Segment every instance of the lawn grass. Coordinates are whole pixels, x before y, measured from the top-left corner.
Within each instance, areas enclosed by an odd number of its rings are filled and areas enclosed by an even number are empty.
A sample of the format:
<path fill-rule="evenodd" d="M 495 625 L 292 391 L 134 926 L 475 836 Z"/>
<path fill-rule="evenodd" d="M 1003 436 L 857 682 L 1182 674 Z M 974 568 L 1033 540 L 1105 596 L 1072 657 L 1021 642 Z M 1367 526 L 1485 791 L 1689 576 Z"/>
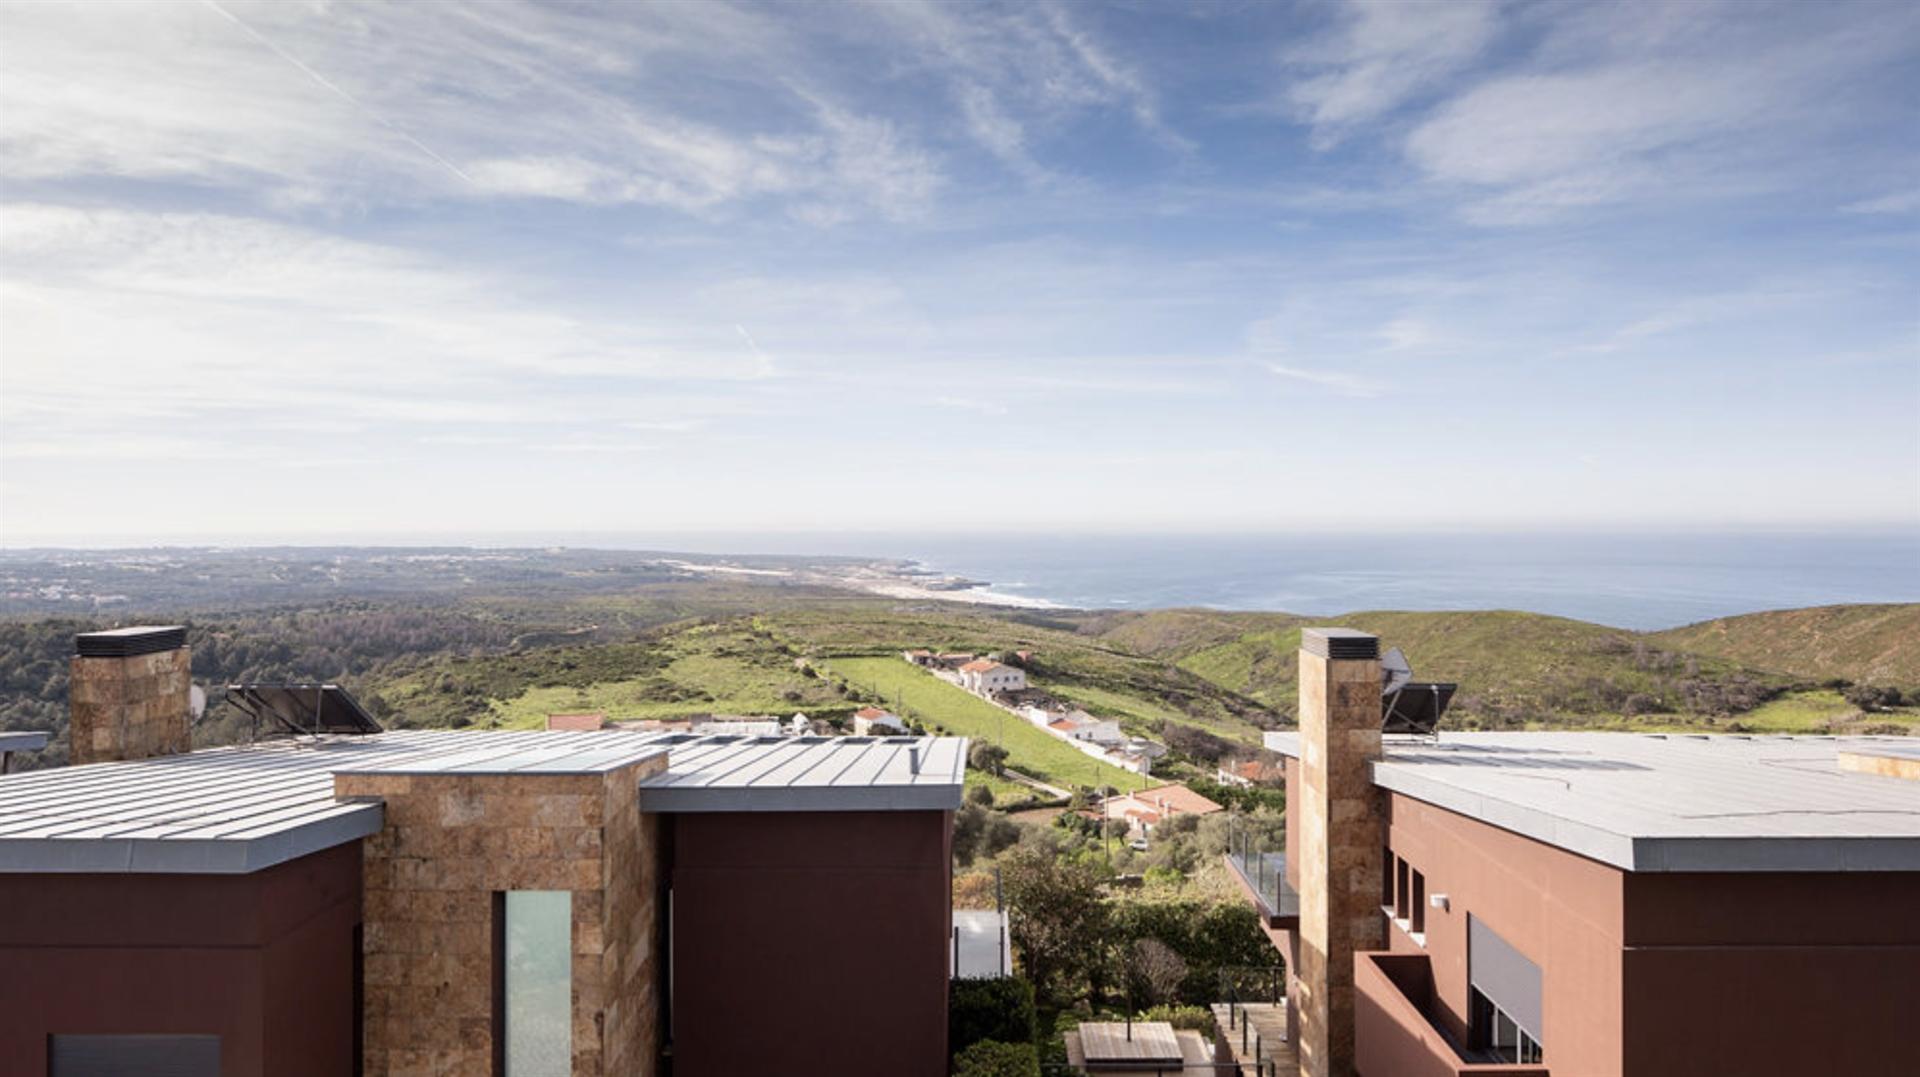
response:
<path fill-rule="evenodd" d="M 1738 717 L 1740 723 L 1751 731 L 1774 733 L 1806 733 L 1825 732 L 1830 722 L 1854 713 L 1857 709 L 1845 701 L 1837 691 L 1822 690 L 1789 693 Z"/>
<path fill-rule="evenodd" d="M 643 676 L 593 681 L 585 684 L 535 685 L 513 696 L 490 698 L 487 717 L 503 728 L 541 728 L 548 713 L 598 711 L 613 719 L 667 718 L 708 713 L 785 716 L 798 712 L 843 711 L 849 708 L 828 683 L 799 673 L 784 654 L 736 624 L 697 627 L 671 636 L 660 644 L 665 664 Z"/>
<path fill-rule="evenodd" d="M 965 784 L 970 788 L 976 785 L 985 785 L 994 795 L 994 807 L 1003 808 L 1011 804 L 1026 802 L 1042 794 L 1024 785 L 969 767 L 965 772 Z"/>
<path fill-rule="evenodd" d="M 1125 790 L 1141 789 L 1152 783 L 1146 778 L 1098 761 L 1010 713 L 893 656 L 879 657 L 835 657 L 824 663 L 834 674 L 900 708 L 906 718 L 941 727 L 945 732 L 1002 744 L 1009 751 L 1009 764 L 1016 769 L 1061 786 L 1102 784 Z"/>
<path fill-rule="evenodd" d="M 1150 699 L 1089 685 L 1038 679 L 1033 683 L 1050 694 L 1079 706 L 1098 716 L 1116 718 L 1128 732 L 1153 736 L 1160 722 L 1167 721 L 1201 730 L 1256 746 L 1262 745 L 1261 730 L 1251 723 L 1228 716 L 1202 720 Z"/>

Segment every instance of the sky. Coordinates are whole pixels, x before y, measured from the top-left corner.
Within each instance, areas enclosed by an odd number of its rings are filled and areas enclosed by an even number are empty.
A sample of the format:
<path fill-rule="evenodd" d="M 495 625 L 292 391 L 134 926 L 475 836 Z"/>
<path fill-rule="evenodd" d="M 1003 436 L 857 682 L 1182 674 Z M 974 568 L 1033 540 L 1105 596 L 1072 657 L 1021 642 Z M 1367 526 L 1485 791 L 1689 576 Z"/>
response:
<path fill-rule="evenodd" d="M 206 2 L 0 5 L 0 545 L 245 537 L 714 530 L 1266 531 L 1388 528 L 1844 528 L 1920 526 L 1920 10 L 1910 3 L 1305 3 L 367 4 Z"/>

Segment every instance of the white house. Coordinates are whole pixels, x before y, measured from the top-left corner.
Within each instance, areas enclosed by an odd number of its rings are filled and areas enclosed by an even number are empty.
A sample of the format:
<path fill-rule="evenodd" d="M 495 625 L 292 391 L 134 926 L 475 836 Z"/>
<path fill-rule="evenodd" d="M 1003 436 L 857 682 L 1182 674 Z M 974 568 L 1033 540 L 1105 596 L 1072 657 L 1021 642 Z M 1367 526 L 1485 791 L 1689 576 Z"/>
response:
<path fill-rule="evenodd" d="M 898 717 L 882 709 L 874 707 L 866 707 L 856 712 L 853 718 L 854 734 L 859 736 L 903 734 L 907 732 L 906 724 Z"/>
<path fill-rule="evenodd" d="M 995 661 L 980 659 L 962 665 L 959 670 L 962 686 L 968 690 L 984 696 L 1002 692 L 1023 691 L 1027 686 L 1025 671 Z"/>

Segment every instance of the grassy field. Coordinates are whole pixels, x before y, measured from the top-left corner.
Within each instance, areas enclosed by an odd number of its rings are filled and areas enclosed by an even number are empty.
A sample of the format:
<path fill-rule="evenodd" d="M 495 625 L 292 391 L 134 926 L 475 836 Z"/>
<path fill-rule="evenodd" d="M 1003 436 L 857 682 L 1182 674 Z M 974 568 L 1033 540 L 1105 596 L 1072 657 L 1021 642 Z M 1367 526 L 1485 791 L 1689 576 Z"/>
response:
<path fill-rule="evenodd" d="M 970 768 L 965 771 L 965 784 L 970 788 L 977 785 L 984 785 L 994 794 L 994 807 L 1001 807 L 1030 800 L 1039 794 L 1033 789 L 1010 780 Z"/>
<path fill-rule="evenodd" d="M 1196 728 L 1255 746 L 1261 745 L 1261 729 L 1252 723 L 1227 715 L 1201 720 L 1151 699 L 1084 684 L 1035 678 L 1035 686 L 1102 717 L 1117 718 L 1127 731 L 1144 733 L 1150 736 L 1160 722 L 1167 721 Z"/>
<path fill-rule="evenodd" d="M 943 728 L 946 732 L 1002 744 L 1009 752 L 1009 763 L 1015 768 L 1059 786 L 1104 784 L 1131 791 L 1152 784 L 1145 778 L 1101 762 L 1069 746 L 1018 717 L 893 656 L 878 657 L 836 657 L 824 663 L 834 674 L 904 710 L 904 717 Z"/>
<path fill-rule="evenodd" d="M 431 703 L 450 718 L 506 728 L 540 728 L 549 713 L 598 710 L 613 718 L 660 718 L 707 713 L 787 716 L 799 710 L 815 717 L 843 714 L 852 707 L 829 682 L 802 674 L 775 641 L 755 633 L 743 621 L 688 626 L 647 643 L 595 648 L 556 648 L 503 659 L 454 661 L 384 686 L 383 695 L 415 714 Z"/>

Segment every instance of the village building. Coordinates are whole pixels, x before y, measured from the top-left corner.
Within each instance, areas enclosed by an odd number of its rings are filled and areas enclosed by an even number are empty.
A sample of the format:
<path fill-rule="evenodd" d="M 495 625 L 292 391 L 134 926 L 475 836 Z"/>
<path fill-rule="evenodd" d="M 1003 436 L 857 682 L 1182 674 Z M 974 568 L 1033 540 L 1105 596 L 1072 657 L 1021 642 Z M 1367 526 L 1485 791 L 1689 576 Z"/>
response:
<path fill-rule="evenodd" d="M 996 694 L 1023 691 L 1028 687 L 1024 670 L 988 659 L 976 659 L 959 667 L 960 685 L 970 691 L 984 696 Z"/>
<path fill-rule="evenodd" d="M 1097 813 L 1105 819 L 1124 820 L 1128 823 L 1130 832 L 1137 834 L 1150 834 L 1157 825 L 1177 815 L 1205 816 L 1223 811 L 1224 807 L 1181 784 L 1174 783 L 1107 798 Z"/>
<path fill-rule="evenodd" d="M 907 733 L 906 723 L 895 715 L 883 709 L 875 707 L 865 707 L 855 712 L 852 723 L 854 734 L 858 736 L 879 735 L 895 735 Z"/>
<path fill-rule="evenodd" d="M 1278 786 L 1284 777 L 1284 770 L 1280 765 L 1254 760 L 1229 760 L 1223 761 L 1216 772 L 1216 779 L 1223 784 L 1243 788 L 1253 788 L 1257 786 Z"/>
<path fill-rule="evenodd" d="M 607 724 L 607 716 L 600 712 L 582 712 L 578 713 L 557 713 L 547 715 L 545 725 L 546 730 L 593 731 L 601 729 Z"/>

